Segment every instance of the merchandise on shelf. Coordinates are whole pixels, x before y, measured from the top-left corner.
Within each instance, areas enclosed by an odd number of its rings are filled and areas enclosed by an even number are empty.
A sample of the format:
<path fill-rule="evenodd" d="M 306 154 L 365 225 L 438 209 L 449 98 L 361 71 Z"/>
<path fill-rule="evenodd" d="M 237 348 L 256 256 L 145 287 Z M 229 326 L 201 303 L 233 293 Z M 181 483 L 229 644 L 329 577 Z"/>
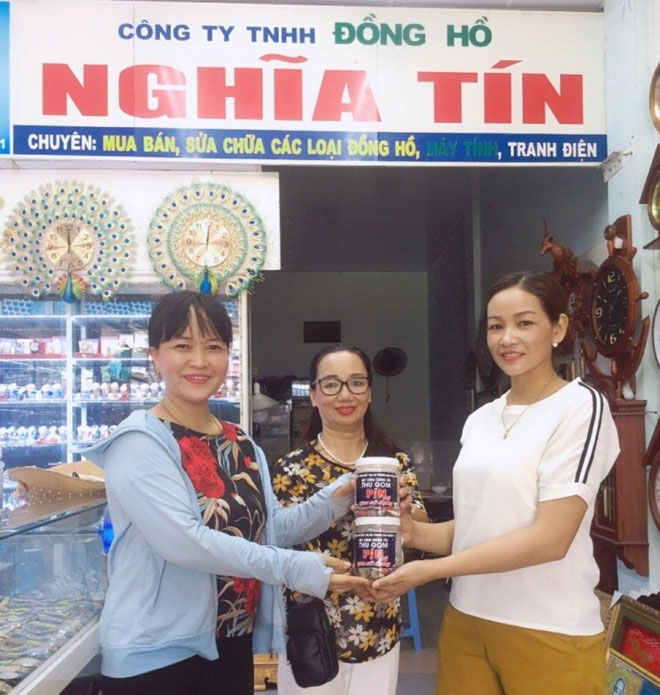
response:
<path fill-rule="evenodd" d="M 0 325 L 0 445 L 6 448 L 5 464 L 9 468 L 20 465 L 49 465 L 76 458 L 71 445 L 94 442 L 106 437 L 134 408 L 150 408 L 164 396 L 164 384 L 154 370 L 149 356 L 148 323 L 153 303 L 145 298 L 133 299 L 105 302 L 84 300 L 74 305 L 56 301 L 35 302 L 18 298 L 2 298 Z M 238 422 L 241 390 L 239 313 L 237 301 L 229 301 L 225 305 L 232 321 L 235 340 L 231 348 L 227 376 L 224 384 L 211 400 L 216 416 Z"/>
<path fill-rule="evenodd" d="M 12 425 L 8 427 L 0 427 L 0 446 L 10 447 L 15 446 L 39 446 L 66 443 L 68 439 L 68 429 L 66 425 L 57 426 L 53 425 L 48 426 L 44 425 L 39 425 L 21 426 L 17 427 Z"/>
<path fill-rule="evenodd" d="M 99 615 L 103 604 L 102 599 L 94 600 L 82 595 L 78 595 L 63 599 L 50 599 L 37 596 L 15 597 L 3 596 L 0 600 L 0 622 L 3 626 L 3 640 L 0 644 L 0 693 L 7 693 L 80 631 L 84 627 Z"/>
<path fill-rule="evenodd" d="M 37 388 L 36 384 L 31 383 L 21 386 L 14 382 L 9 384 L 0 382 L 0 403 L 5 402 L 26 401 L 43 401 L 62 400 L 66 394 L 65 384 L 61 382 L 46 382 Z"/>

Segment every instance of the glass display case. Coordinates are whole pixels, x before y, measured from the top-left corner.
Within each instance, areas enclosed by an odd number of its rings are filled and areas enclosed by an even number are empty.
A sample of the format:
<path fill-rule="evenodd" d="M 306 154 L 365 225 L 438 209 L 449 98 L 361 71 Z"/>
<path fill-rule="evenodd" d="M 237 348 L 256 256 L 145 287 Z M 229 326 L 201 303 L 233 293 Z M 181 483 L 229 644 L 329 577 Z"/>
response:
<path fill-rule="evenodd" d="M 0 442 L 6 467 L 29 464 L 41 465 L 66 459 L 69 430 L 67 426 L 67 319 L 62 302 L 38 302 L 2 299 L 0 315 Z"/>
<path fill-rule="evenodd" d="M 106 563 L 100 531 L 105 505 L 105 497 L 96 497 L 35 501 L 16 507 L 7 500 L 0 521 L 0 692 L 15 695 L 32 692 L 47 695 L 58 693 L 72 680 L 99 651 L 98 621 L 107 585 Z"/>
<path fill-rule="evenodd" d="M 92 443 L 106 437 L 135 408 L 151 407 L 162 397 L 164 385 L 157 377 L 149 359 L 147 329 L 150 313 L 157 294 L 122 295 L 110 302 L 86 300 L 69 305 L 61 301 L 38 301 L 8 296 L 0 299 L 0 446 L 6 468 L 25 465 L 43 466 L 79 458 L 71 449 L 76 445 Z M 247 345 L 238 300 L 225 300 L 224 304 L 232 320 L 234 337 L 227 376 L 222 388 L 211 401 L 213 411 L 219 418 L 234 422 L 240 421 L 244 379 L 241 362 L 242 346 Z"/>
<path fill-rule="evenodd" d="M 292 383 L 292 403 L 290 433 L 290 439 L 292 448 L 297 448 L 305 444 L 304 436 L 308 426 L 312 413 L 313 408 L 309 399 L 309 380 L 297 380 Z"/>
<path fill-rule="evenodd" d="M 153 407 L 164 395 L 164 383 L 159 380 L 148 356 L 148 322 L 153 301 L 134 298 L 116 302 L 87 302 L 82 305 L 82 313 L 71 316 L 72 372 L 72 438 L 76 445 L 91 443 L 106 438 L 133 409 Z M 238 340 L 240 333 L 238 303 L 226 301 L 225 306 L 232 321 L 233 334 L 236 338 L 231 350 L 227 377 L 219 392 L 211 400 L 211 407 L 218 418 L 238 423 L 240 415 L 240 366 Z M 124 313 L 113 313 L 122 308 Z"/>
<path fill-rule="evenodd" d="M 262 449 L 270 466 L 291 451 L 290 436 L 290 422 L 291 400 L 283 403 L 278 403 L 267 409 L 253 412 L 253 437 Z"/>

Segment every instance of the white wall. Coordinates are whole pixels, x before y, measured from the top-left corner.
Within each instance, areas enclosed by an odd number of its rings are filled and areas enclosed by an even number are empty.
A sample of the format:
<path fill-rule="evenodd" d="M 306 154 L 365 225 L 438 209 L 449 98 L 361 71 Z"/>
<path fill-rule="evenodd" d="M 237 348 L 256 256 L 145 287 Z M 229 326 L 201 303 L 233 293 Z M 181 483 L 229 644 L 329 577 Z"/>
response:
<path fill-rule="evenodd" d="M 608 214 L 611 221 L 624 214 L 631 214 L 634 244 L 638 249 L 635 264 L 642 290 L 649 292 L 650 297 L 642 302 L 642 316 L 652 315 L 659 296 L 660 251 L 643 250 L 642 246 L 658 236 L 648 220 L 645 208 L 638 203 L 656 145 L 660 140 L 660 134 L 654 128 L 648 112 L 648 96 L 651 77 L 660 57 L 660 4 L 655 0 L 636 0 L 632 2 L 605 0 L 606 62 L 606 87 L 608 134 L 608 151 L 632 150 L 632 154 L 624 160 L 624 167 L 609 181 L 608 202 Z M 648 443 L 658 418 L 658 404 L 660 400 L 660 381 L 650 339 L 638 374 L 638 397 L 647 400 L 646 434 Z M 649 581 L 651 585 L 660 586 L 660 534 L 648 513 L 648 524 L 650 573 Z M 647 580 L 638 577 L 639 583 L 644 584 Z M 632 578 L 628 575 L 626 579 L 630 585 Z M 640 504 L 648 505 L 645 498 Z"/>
<path fill-rule="evenodd" d="M 303 321 L 341 321 L 342 342 L 357 345 L 371 358 L 382 348 L 392 346 L 402 347 L 408 353 L 408 365 L 401 374 L 390 379 L 391 402 L 385 404 L 385 378 L 376 375 L 373 388 L 373 406 L 375 415 L 388 430 L 401 440 L 425 440 L 429 438 L 428 408 L 429 394 L 428 376 L 427 273 L 392 272 L 388 273 L 339 273 L 269 272 L 252 297 L 252 337 L 253 373 L 255 377 L 294 375 L 307 378 L 310 360 L 324 344 L 304 344 L 303 339 Z"/>

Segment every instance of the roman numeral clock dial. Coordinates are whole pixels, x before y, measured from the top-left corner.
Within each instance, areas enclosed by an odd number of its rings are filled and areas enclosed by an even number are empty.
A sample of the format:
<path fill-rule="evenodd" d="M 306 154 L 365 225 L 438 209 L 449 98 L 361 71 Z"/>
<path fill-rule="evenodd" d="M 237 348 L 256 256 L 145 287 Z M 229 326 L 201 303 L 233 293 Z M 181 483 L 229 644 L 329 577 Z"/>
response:
<path fill-rule="evenodd" d="M 632 246 L 630 216 L 626 215 L 617 219 L 614 224 L 606 227 L 604 234 L 607 241 L 608 257 L 601 265 L 595 277 L 592 289 L 591 310 L 591 332 L 594 344 L 594 349 L 583 343 L 582 352 L 590 372 L 595 381 L 605 389 L 612 398 L 622 398 L 622 386 L 628 381 L 635 392 L 634 376 L 642 357 L 649 329 L 649 319 L 639 322 L 639 301 L 647 297 L 647 293 L 640 292 L 632 261 L 637 250 Z M 610 360 L 610 374 L 604 373 L 596 363 L 598 354 Z"/>

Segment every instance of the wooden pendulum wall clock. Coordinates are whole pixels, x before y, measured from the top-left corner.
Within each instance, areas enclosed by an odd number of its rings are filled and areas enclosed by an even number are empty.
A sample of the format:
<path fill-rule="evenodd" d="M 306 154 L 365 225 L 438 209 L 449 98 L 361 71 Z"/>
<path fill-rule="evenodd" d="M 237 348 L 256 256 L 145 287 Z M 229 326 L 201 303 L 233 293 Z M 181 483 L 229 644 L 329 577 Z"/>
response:
<path fill-rule="evenodd" d="M 583 342 L 582 353 L 591 376 L 601 390 L 607 394 L 619 437 L 620 453 L 613 468 L 601 485 L 596 502 L 592 532 L 595 555 L 601 571 L 599 588 L 610 593 L 618 588 L 616 564 L 617 557 L 640 575 L 648 576 L 648 549 L 646 512 L 641 500 L 645 499 L 645 474 L 643 466 L 645 447 L 644 417 L 646 401 L 622 398 L 627 383 L 635 395 L 635 373 L 642 359 L 649 331 L 649 318 L 640 321 L 639 302 L 649 296 L 641 291 L 632 264 L 637 249 L 632 245 L 631 218 L 626 214 L 607 227 L 604 234 L 607 241 L 608 257 L 600 266 L 593 282 L 591 304 L 591 331 L 594 344 L 593 351 Z M 610 360 L 609 374 L 598 365 Z"/>

